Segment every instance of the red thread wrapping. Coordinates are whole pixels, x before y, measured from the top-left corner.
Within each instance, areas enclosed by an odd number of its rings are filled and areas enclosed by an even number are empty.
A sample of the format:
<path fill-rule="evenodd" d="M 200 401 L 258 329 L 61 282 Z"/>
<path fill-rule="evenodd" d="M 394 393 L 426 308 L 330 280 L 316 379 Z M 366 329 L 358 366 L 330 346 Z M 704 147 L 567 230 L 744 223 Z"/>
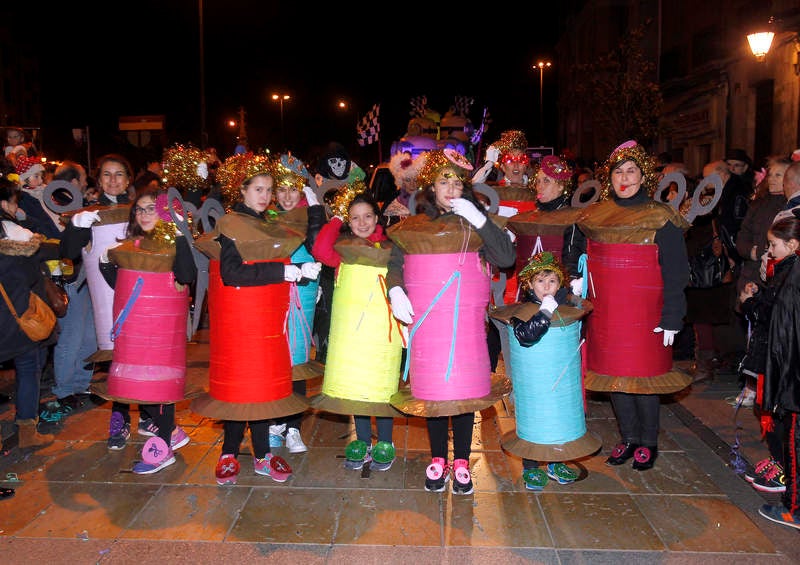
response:
<path fill-rule="evenodd" d="M 644 377 L 660 375 L 670 371 L 672 366 L 672 347 L 663 347 L 663 334 L 652 332 L 660 323 L 663 300 L 663 286 L 656 245 L 620 244 L 607 244 L 589 240 L 587 245 L 588 295 L 594 306 L 592 314 L 587 317 L 587 368 L 599 374 L 626 377 Z"/>
<path fill-rule="evenodd" d="M 519 235 L 516 241 L 517 257 L 515 267 L 505 270 L 507 277 L 507 282 L 503 297 L 505 304 L 511 304 L 521 301 L 521 297 L 518 296 L 519 286 L 517 273 L 525 266 L 532 255 L 538 237 L 541 242 L 543 251 L 550 251 L 561 262 L 562 249 L 563 243 L 563 236 L 553 235 L 533 235 Z"/>
<path fill-rule="evenodd" d="M 209 393 L 215 399 L 228 402 L 253 403 L 281 400 L 292 394 L 292 379 L 291 358 L 285 331 L 289 300 L 289 282 L 249 287 L 224 286 L 221 278 L 219 260 L 211 260 L 209 264 L 209 306 L 210 340 Z"/>

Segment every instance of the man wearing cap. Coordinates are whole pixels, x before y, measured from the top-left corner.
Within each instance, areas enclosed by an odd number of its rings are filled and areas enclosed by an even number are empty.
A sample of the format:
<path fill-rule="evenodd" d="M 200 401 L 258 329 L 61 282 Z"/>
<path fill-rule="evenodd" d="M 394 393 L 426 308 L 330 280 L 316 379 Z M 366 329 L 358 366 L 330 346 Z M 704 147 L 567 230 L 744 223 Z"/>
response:
<path fill-rule="evenodd" d="M 725 158 L 726 163 L 731 173 L 741 178 L 747 188 L 751 191 L 754 187 L 754 172 L 752 168 L 752 161 L 745 151 L 742 149 L 735 148 L 728 151 Z"/>

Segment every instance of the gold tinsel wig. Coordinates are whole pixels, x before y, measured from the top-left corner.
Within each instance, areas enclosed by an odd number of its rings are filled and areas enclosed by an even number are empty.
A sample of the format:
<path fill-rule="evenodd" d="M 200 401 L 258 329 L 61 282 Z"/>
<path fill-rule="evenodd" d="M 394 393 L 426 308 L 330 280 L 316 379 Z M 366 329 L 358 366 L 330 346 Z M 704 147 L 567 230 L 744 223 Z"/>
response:
<path fill-rule="evenodd" d="M 520 150 L 524 151 L 527 148 L 528 144 L 526 137 L 523 131 L 519 130 L 508 130 L 501 133 L 500 139 L 493 144 L 500 152 L 501 162 L 503 156 L 513 150 Z"/>
<path fill-rule="evenodd" d="M 164 152 L 164 159 L 163 168 L 167 186 L 173 186 L 182 191 L 190 189 L 206 189 L 210 187 L 210 183 L 207 163 L 212 160 L 211 154 L 190 145 L 176 144 Z"/>
<path fill-rule="evenodd" d="M 460 153 L 453 149 L 448 148 L 441 150 L 435 150 L 428 152 L 427 157 L 423 166 L 419 173 L 418 178 L 420 187 L 426 188 L 433 185 L 437 176 L 443 169 L 448 168 L 452 169 L 460 180 L 465 183 L 469 182 L 471 172 L 473 168 L 472 164 Z"/>
<path fill-rule="evenodd" d="M 612 151 L 607 160 L 598 171 L 598 176 L 601 182 L 602 188 L 601 200 L 606 199 L 613 191 L 611 179 L 612 171 L 627 161 L 633 161 L 642 172 L 641 188 L 652 196 L 657 184 L 656 159 L 647 153 L 645 149 L 634 140 L 629 140 L 620 145 Z"/>
<path fill-rule="evenodd" d="M 217 170 L 217 180 L 221 183 L 223 193 L 229 203 L 238 199 L 240 195 L 240 189 L 245 181 L 260 174 L 266 174 L 275 177 L 274 163 L 267 154 L 256 154 L 252 152 L 229 156 Z"/>
<path fill-rule="evenodd" d="M 289 153 L 287 154 L 282 154 L 278 160 L 274 163 L 274 178 L 276 187 L 293 187 L 300 191 L 309 183 L 309 174 L 303 162 Z"/>

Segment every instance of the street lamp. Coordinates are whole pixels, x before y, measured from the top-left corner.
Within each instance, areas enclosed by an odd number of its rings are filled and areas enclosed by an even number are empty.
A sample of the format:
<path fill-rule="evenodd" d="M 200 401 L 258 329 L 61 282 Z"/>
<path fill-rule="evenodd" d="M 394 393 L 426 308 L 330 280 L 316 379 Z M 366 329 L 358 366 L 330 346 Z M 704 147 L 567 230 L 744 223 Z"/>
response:
<path fill-rule="evenodd" d="M 538 68 L 540 76 L 540 87 L 539 110 L 539 115 L 540 119 L 539 123 L 540 127 L 540 135 L 543 142 L 544 140 L 543 113 L 543 73 L 545 68 L 550 68 L 552 65 L 552 63 L 548 61 L 540 61 L 533 67 L 534 69 Z"/>
<path fill-rule="evenodd" d="M 279 102 L 280 108 L 280 117 L 281 139 L 281 144 L 285 149 L 284 142 L 284 124 L 283 111 L 284 101 L 291 99 L 290 95 L 286 94 L 272 94 L 272 99 Z"/>

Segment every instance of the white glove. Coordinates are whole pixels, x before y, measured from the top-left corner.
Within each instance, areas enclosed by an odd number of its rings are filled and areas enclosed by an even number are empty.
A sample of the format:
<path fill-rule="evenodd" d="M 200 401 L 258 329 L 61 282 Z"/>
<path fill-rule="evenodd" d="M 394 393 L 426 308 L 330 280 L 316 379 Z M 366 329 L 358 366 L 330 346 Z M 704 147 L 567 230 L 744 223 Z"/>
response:
<path fill-rule="evenodd" d="M 316 304 L 318 304 L 322 296 L 323 292 L 322 287 L 318 285 L 316 298 L 315 303 Z"/>
<path fill-rule="evenodd" d="M 483 227 L 487 220 L 487 216 L 480 212 L 472 202 L 463 198 L 456 198 L 451 200 L 452 209 L 454 213 L 464 218 L 472 224 L 475 228 L 479 229 Z"/>
<path fill-rule="evenodd" d="M 123 243 L 121 242 L 116 242 L 116 243 L 109 245 L 101 255 L 100 260 L 101 263 L 108 263 L 110 260 L 108 254 L 109 251 L 121 245 Z"/>
<path fill-rule="evenodd" d="M 316 280 L 320 272 L 322 265 L 320 262 L 306 262 L 301 265 L 300 269 L 302 278 L 308 278 L 306 279 Z"/>
<path fill-rule="evenodd" d="M 760 276 L 762 281 L 766 282 L 767 278 L 767 265 L 769 257 L 768 252 L 766 251 L 761 255 Z"/>
<path fill-rule="evenodd" d="M 302 277 L 302 273 L 300 268 L 291 264 L 289 264 L 284 266 L 284 277 L 285 281 L 291 282 L 295 282 L 299 281 Z"/>
<path fill-rule="evenodd" d="M 499 162 L 500 153 L 499 149 L 493 145 L 490 145 L 486 152 L 486 160 L 493 163 L 493 164 Z"/>
<path fill-rule="evenodd" d="M 303 193 L 305 194 L 308 205 L 309 206 L 319 205 L 319 201 L 314 191 L 308 186 L 303 187 Z"/>
<path fill-rule="evenodd" d="M 390 289 L 388 293 L 392 309 L 393 315 L 400 321 L 407 324 L 411 324 L 414 314 L 412 306 L 409 299 L 403 289 L 399 286 L 395 286 Z"/>
<path fill-rule="evenodd" d="M 653 330 L 655 334 L 663 332 L 663 343 L 664 347 L 673 345 L 674 339 L 679 330 L 674 330 L 662 329 L 661 327 L 657 327 Z"/>
<path fill-rule="evenodd" d="M 581 296 L 583 289 L 583 277 L 580 277 L 569 282 L 571 288 L 572 294 L 576 296 Z"/>
<path fill-rule="evenodd" d="M 25 242 L 30 241 L 33 236 L 33 232 L 9 220 L 5 220 L 3 223 L 3 227 L 7 237 L 10 241 Z"/>
<path fill-rule="evenodd" d="M 73 215 L 71 221 L 74 226 L 81 228 L 89 228 L 95 222 L 99 222 L 100 220 L 99 212 L 95 211 L 83 211 L 77 213 Z"/>
<path fill-rule="evenodd" d="M 558 306 L 558 303 L 552 295 L 546 295 L 542 300 L 540 309 L 552 313 L 550 314 L 554 313 Z"/>

